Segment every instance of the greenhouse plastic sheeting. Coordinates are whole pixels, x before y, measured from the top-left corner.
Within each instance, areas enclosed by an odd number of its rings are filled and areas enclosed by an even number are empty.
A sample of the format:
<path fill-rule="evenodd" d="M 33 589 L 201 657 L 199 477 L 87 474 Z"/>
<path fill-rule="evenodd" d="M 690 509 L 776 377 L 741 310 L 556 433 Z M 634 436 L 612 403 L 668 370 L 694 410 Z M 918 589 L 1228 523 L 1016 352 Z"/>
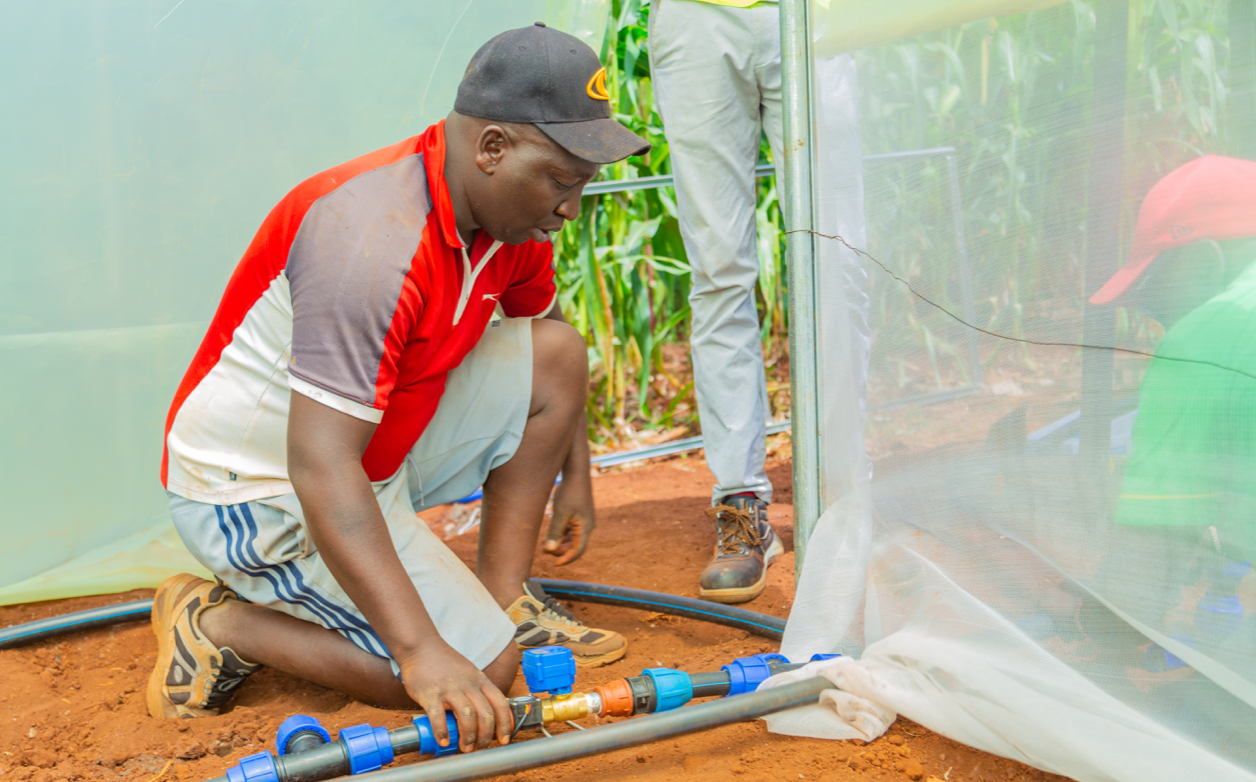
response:
<path fill-rule="evenodd" d="M 608 0 L 459 0 L 447 3 L 238 0 L 207 3 L 194 0 L 0 3 L 0 69 L 8 75 L 3 88 L 5 121 L 0 124 L 0 230 L 6 245 L 0 268 L 0 460 L 0 533 L 0 604 L 157 585 L 166 574 L 194 567 L 171 532 L 159 471 L 165 412 L 231 272 L 267 212 L 292 186 L 322 169 L 417 133 L 450 111 L 458 82 L 472 53 L 493 34 L 540 20 L 582 36 L 599 50 Z"/>
<path fill-rule="evenodd" d="M 1057 5 L 1068 0 L 949 0 L 945 3 L 932 0 L 816 0 L 815 20 L 817 27 L 816 53 L 823 57 L 875 46 L 972 20 L 997 15 L 1024 13 Z"/>
<path fill-rule="evenodd" d="M 810 539 L 782 650 L 792 660 L 827 651 L 854 658 L 818 666 L 847 692 L 966 744 L 1079 780 L 1256 780 L 1256 347 L 1256 65 L 1256 26 L 1251 3 L 1075 0 L 1032 13 L 966 22 L 888 45 L 871 39 L 851 47 L 857 72 L 866 238 L 848 232 L 822 205 L 849 182 L 826 180 L 822 164 L 814 191 L 823 246 L 819 270 L 823 515 Z M 851 699 L 768 718 L 773 731 L 836 738 L 853 737 Z M 815 145 L 821 158 L 848 133 L 817 112 Z M 844 83 L 821 54 L 814 64 L 816 103 Z M 1155 257 L 1114 300 L 1105 286 L 1122 267 Z M 977 778 L 958 764 L 951 779 Z"/>

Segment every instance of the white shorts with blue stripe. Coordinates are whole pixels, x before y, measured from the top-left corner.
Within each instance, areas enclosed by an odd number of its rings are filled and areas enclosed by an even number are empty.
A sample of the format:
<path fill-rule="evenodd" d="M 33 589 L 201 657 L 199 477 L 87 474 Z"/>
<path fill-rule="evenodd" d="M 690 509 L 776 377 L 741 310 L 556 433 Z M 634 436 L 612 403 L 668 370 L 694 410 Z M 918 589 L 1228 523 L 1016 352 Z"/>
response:
<path fill-rule="evenodd" d="M 459 367 L 451 373 L 438 411 L 396 475 L 373 486 L 399 557 L 443 639 L 480 669 L 486 667 L 512 642 L 515 627 L 474 575 L 416 515 L 414 511 L 466 497 L 483 483 L 490 470 L 509 460 L 520 442 L 530 403 L 532 361 L 530 320 L 505 320 L 486 330 L 485 336 Z M 371 654 L 391 659 L 388 649 L 332 575 L 308 535 L 299 500 L 294 493 L 228 506 L 197 502 L 170 493 L 169 504 L 176 529 L 192 554 L 210 571 L 247 600 L 335 630 Z"/>

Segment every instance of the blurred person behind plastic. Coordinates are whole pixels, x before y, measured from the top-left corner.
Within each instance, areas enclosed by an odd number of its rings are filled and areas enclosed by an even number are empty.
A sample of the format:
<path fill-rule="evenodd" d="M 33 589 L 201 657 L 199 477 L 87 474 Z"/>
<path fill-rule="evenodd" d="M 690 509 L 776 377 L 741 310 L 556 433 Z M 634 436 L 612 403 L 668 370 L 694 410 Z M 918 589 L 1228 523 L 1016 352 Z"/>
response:
<path fill-rule="evenodd" d="M 1151 189 L 1141 205 L 1128 263 L 1090 299 L 1093 304 L 1122 303 L 1142 311 L 1166 328 L 1139 389 L 1138 411 L 1114 517 L 1116 539 L 1091 586 L 1132 616 L 1189 647 L 1214 653 L 1245 646 L 1237 635 L 1245 616 L 1236 590 L 1251 568 L 1256 532 L 1256 264 L 1256 162 L 1207 155 L 1172 171 Z M 1155 672 L 1183 665 L 1182 660 L 1154 644 L 1146 653 L 1146 665 Z M 1161 570 L 1156 580 L 1134 576 L 1153 564 Z M 1202 597 L 1185 593 L 1201 586 L 1201 577 L 1208 586 Z"/>

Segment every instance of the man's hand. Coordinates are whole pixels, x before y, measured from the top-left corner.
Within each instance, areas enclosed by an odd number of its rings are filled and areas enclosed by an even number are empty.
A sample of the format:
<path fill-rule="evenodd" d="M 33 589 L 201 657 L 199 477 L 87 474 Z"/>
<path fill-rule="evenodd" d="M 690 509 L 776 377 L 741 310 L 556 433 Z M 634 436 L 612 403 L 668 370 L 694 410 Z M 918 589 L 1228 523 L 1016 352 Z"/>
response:
<path fill-rule="evenodd" d="M 555 492 L 551 520 L 543 548 L 546 554 L 559 557 L 556 564 L 565 565 L 576 560 L 584 554 L 591 534 L 595 526 L 595 515 L 592 494 L 586 487 L 564 480 Z"/>
<path fill-rule="evenodd" d="M 574 561 L 584 554 L 595 525 L 595 518 L 591 479 L 587 414 L 581 417 L 562 468 L 562 480 L 555 492 L 551 520 L 543 548 L 546 554 L 558 557 L 557 565 L 565 565 Z"/>
<path fill-rule="evenodd" d="M 450 743 L 445 710 L 452 711 L 457 722 L 460 751 L 466 752 L 487 747 L 495 736 L 502 745 L 508 744 L 513 727 L 513 716 L 506 697 L 482 672 L 442 640 L 399 661 L 401 677 L 409 695 L 421 706 L 430 721 L 434 737 L 443 748 Z"/>
<path fill-rule="evenodd" d="M 337 411 L 296 392 L 292 394 L 288 429 L 288 469 L 312 539 L 333 576 L 391 651 L 397 655 L 407 693 L 428 712 L 437 741 L 449 742 L 444 710 L 452 709 L 458 722 L 460 743 L 464 751 L 489 745 L 494 735 L 508 740 L 511 730 L 511 712 L 504 696 L 478 668 L 443 641 L 398 555 L 361 460 L 376 425 Z"/>

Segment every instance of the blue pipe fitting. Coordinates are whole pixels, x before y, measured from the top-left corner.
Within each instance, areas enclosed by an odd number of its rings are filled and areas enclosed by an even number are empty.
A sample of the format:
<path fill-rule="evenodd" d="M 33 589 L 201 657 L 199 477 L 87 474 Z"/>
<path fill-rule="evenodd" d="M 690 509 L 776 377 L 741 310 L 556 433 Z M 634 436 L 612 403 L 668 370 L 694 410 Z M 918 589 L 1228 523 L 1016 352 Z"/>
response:
<path fill-rule="evenodd" d="M 728 665 L 722 666 L 721 670 L 727 672 L 730 677 L 730 685 L 729 696 L 738 695 L 754 691 L 761 683 L 772 675 L 770 663 L 776 662 L 787 664 L 791 661 L 779 654 L 759 654 L 753 656 L 736 659 Z"/>
<path fill-rule="evenodd" d="M 276 748 L 278 755 L 282 756 L 288 754 L 288 749 L 291 739 L 300 733 L 313 733 L 319 735 L 322 739 L 324 744 L 332 742 L 329 733 L 316 718 L 310 716 L 297 714 L 289 717 L 279 726 L 276 736 Z"/>
<path fill-rule="evenodd" d="M 437 758 L 459 753 L 459 738 L 457 722 L 452 712 L 446 711 L 446 718 L 447 728 L 449 735 L 449 745 L 442 748 L 435 738 L 429 717 L 425 715 L 420 715 L 413 718 L 413 723 L 420 736 L 420 745 L 419 754 L 429 754 Z"/>
<path fill-rule="evenodd" d="M 339 739 L 344 746 L 349 761 L 351 773 L 355 775 L 377 770 L 392 761 L 394 756 L 392 744 L 386 727 L 373 728 L 368 723 L 342 729 L 339 734 Z"/>
<path fill-rule="evenodd" d="M 529 691 L 534 695 L 547 692 L 552 695 L 568 694 L 572 692 L 576 673 L 576 664 L 571 650 L 561 646 L 548 646 L 526 650 L 523 654 L 522 666 Z"/>
<path fill-rule="evenodd" d="M 690 675 L 682 671 L 665 668 L 644 669 L 642 675 L 647 677 L 653 682 L 656 694 L 656 703 L 655 712 L 663 712 L 678 708 L 688 703 L 693 697 L 693 688 Z"/>
<path fill-rule="evenodd" d="M 274 756 L 270 752 L 266 751 L 242 758 L 237 765 L 227 769 L 226 775 L 229 782 L 280 782 Z"/>
<path fill-rule="evenodd" d="M 1243 620 L 1244 610 L 1238 595 L 1228 597 L 1216 595 L 1210 588 L 1197 606 L 1194 622 L 1196 627 L 1202 632 L 1210 635 L 1227 637 L 1234 634 L 1239 628 Z"/>
<path fill-rule="evenodd" d="M 1147 670 L 1156 673 L 1188 667 L 1186 662 L 1158 644 L 1152 643 L 1146 652 L 1146 660 Z M 1173 639 L 1181 642 L 1193 649 L 1197 649 L 1197 644 L 1191 637 L 1182 634 L 1172 636 Z"/>

